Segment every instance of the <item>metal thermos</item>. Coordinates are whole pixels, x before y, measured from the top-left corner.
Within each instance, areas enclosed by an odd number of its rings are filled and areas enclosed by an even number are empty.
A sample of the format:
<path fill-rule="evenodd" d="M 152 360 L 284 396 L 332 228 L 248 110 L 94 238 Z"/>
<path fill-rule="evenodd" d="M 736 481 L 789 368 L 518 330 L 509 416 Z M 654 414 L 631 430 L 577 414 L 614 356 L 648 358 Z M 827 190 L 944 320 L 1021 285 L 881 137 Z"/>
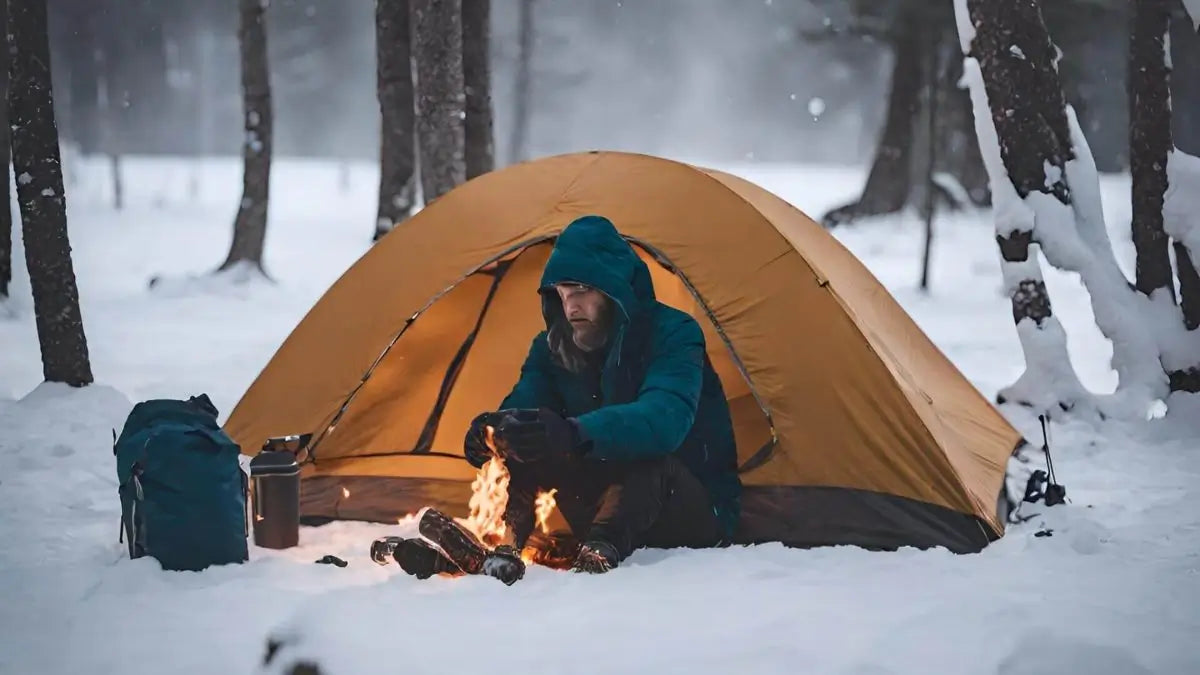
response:
<path fill-rule="evenodd" d="M 250 461 L 250 472 L 252 484 L 253 530 L 255 543 L 262 548 L 283 549 L 298 545 L 299 532 L 300 467 L 293 452 L 285 450 L 269 450 L 272 442 L 268 441 L 263 450 Z"/>

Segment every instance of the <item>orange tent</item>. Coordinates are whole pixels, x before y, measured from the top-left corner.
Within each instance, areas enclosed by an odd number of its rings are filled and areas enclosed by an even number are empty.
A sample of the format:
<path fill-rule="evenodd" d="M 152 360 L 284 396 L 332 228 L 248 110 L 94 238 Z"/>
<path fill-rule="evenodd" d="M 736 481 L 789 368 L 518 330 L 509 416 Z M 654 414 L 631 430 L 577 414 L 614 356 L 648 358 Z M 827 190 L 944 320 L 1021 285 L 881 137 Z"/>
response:
<path fill-rule="evenodd" d="M 693 314 L 705 329 L 708 349 L 732 406 L 744 490 L 739 542 L 779 541 L 797 546 L 847 543 L 876 548 L 944 546 L 957 552 L 976 551 L 1004 533 L 1004 467 L 1020 435 L 930 341 L 867 269 L 833 237 L 798 209 L 750 182 L 725 173 L 649 156 L 615 152 L 589 152 L 538 159 L 483 175 L 452 190 L 378 242 L 332 286 L 291 333 L 232 412 L 225 429 L 252 455 L 267 437 L 312 432 L 302 487 L 302 514 L 310 518 L 347 518 L 392 521 L 427 505 L 465 516 L 474 472 L 463 457 L 462 438 L 472 416 L 495 407 L 514 383 L 531 338 L 543 327 L 536 286 L 556 233 L 579 215 L 607 216 L 649 264 L 659 299 Z"/>

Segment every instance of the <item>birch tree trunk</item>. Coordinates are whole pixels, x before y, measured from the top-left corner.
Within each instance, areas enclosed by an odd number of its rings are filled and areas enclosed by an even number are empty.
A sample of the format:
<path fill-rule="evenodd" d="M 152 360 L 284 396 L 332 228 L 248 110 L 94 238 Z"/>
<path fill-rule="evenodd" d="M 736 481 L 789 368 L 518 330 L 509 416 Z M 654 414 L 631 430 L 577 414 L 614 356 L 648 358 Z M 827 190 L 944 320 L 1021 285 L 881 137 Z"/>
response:
<path fill-rule="evenodd" d="M 494 150 L 493 115 L 491 94 L 490 43 L 490 0 L 465 0 L 462 5 L 463 55 L 463 74 L 465 90 L 465 175 L 468 180 L 494 170 Z"/>
<path fill-rule="evenodd" d="M 414 124 L 415 113 L 409 0 L 376 0 L 377 96 L 381 113 L 380 181 L 376 226 L 373 240 L 377 240 L 411 215 L 416 202 L 416 156 Z"/>
<path fill-rule="evenodd" d="M 54 115 L 46 0 L 8 0 L 8 44 L 10 60 L 10 84 L 8 101 L 14 171 L 17 176 L 17 194 L 20 207 L 26 259 L 30 278 L 45 380 L 77 387 L 92 384 L 93 378 L 82 320 L 68 234 L 58 134 Z"/>
<path fill-rule="evenodd" d="M 264 274 L 263 259 L 267 223 L 273 132 L 272 107 L 263 0 L 240 0 L 239 34 L 244 122 L 243 155 L 243 194 L 235 220 L 233 237 L 229 254 L 220 269 L 225 270 L 239 263 L 248 262 Z"/>
<path fill-rule="evenodd" d="M 413 47 L 416 70 L 416 91 L 417 109 L 416 126 L 421 167 L 421 180 L 424 203 L 428 205 L 465 180 L 465 96 L 464 92 L 461 5 L 461 0 L 412 0 Z"/>

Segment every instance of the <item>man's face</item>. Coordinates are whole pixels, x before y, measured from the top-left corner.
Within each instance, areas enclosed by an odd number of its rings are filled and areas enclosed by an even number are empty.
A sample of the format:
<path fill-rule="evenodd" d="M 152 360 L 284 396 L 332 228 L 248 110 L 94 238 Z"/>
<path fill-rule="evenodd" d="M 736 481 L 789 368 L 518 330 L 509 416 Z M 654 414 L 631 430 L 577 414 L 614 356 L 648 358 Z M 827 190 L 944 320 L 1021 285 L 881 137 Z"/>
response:
<path fill-rule="evenodd" d="M 609 299 L 601 292 L 589 287 L 576 284 L 564 283 L 555 286 L 562 303 L 564 314 L 572 327 L 575 343 L 586 352 L 602 347 L 607 339 L 609 307 Z"/>

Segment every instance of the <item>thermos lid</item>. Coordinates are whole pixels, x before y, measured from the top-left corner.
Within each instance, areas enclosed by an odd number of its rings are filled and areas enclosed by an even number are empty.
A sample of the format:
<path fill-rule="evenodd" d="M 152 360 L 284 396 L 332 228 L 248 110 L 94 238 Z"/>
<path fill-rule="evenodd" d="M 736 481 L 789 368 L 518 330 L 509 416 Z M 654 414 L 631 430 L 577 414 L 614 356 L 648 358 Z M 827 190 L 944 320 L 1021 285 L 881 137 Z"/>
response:
<path fill-rule="evenodd" d="M 291 452 L 283 451 L 262 451 L 252 458 L 249 464 L 251 476 L 284 475 L 293 475 L 299 473 L 300 467 L 295 457 Z"/>

